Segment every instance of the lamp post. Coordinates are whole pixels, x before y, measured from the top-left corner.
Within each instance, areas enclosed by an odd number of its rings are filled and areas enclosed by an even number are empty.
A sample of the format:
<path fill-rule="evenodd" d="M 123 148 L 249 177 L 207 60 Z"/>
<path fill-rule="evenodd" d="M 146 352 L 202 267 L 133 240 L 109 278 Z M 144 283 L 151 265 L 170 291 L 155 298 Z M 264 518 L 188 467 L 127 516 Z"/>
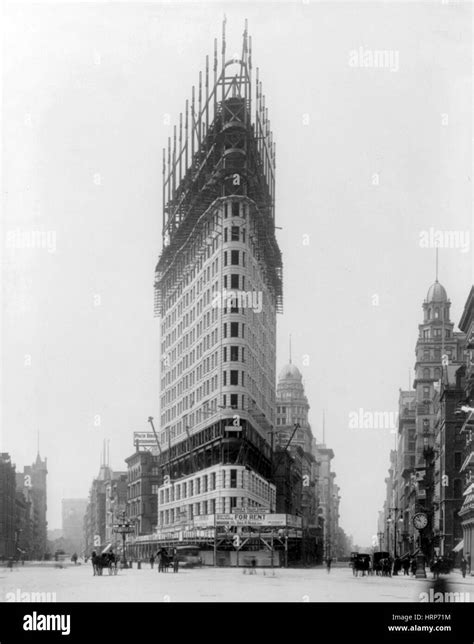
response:
<path fill-rule="evenodd" d="M 124 569 L 128 568 L 126 557 L 126 551 L 125 547 L 126 539 L 126 535 L 130 534 L 135 532 L 135 520 L 127 520 L 125 511 L 123 510 L 121 520 L 117 523 L 113 525 L 113 532 L 122 535 L 123 566 Z"/>

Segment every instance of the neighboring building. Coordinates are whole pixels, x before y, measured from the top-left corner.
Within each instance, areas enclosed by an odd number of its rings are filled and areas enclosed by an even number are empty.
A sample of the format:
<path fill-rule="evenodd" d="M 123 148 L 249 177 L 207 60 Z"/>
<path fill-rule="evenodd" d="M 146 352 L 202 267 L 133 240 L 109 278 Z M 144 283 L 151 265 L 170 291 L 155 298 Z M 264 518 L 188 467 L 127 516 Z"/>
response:
<path fill-rule="evenodd" d="M 88 499 L 75 498 L 62 500 L 62 531 L 61 536 L 73 544 L 73 550 L 78 553 L 84 551 L 84 534 L 83 525 L 88 503 Z"/>
<path fill-rule="evenodd" d="M 276 444 L 281 448 L 288 446 L 289 452 L 295 457 L 299 449 L 302 453 L 301 462 L 302 483 L 301 496 L 301 515 L 303 519 L 303 527 L 308 530 L 318 528 L 317 513 L 318 503 L 316 483 L 318 474 L 317 469 L 317 463 L 314 450 L 314 438 L 308 418 L 309 406 L 302 380 L 302 375 L 298 368 L 290 362 L 282 370 L 279 375 L 277 387 L 277 408 L 275 433 L 276 437 Z"/>
<path fill-rule="evenodd" d="M 270 437 L 275 421 L 276 314 L 282 310 L 282 259 L 275 235 L 274 196 L 274 148 L 260 87 L 252 105 L 251 58 L 245 29 L 242 61 L 225 60 L 226 45 L 223 37 L 221 72 L 217 75 L 217 53 L 215 60 L 216 80 L 201 104 L 192 99 L 191 112 L 197 112 L 188 125 L 188 109 L 164 155 L 163 176 L 163 249 L 155 271 L 155 311 L 161 318 L 161 420 L 159 434 L 161 448 L 158 528 L 168 530 L 206 514 L 231 512 L 234 507 L 275 507 L 276 491 L 273 482 Z"/>
<path fill-rule="evenodd" d="M 400 538 L 399 542 L 400 546 L 399 551 L 401 555 L 414 551 L 415 533 L 411 519 L 415 512 L 416 495 L 415 456 L 416 424 L 415 420 L 416 412 L 416 392 L 412 390 L 404 391 L 400 389 L 399 396 L 397 461 L 397 480 L 395 484 L 398 488 L 397 495 L 398 511 L 397 518 L 399 522 Z"/>
<path fill-rule="evenodd" d="M 17 535 L 17 554 L 25 559 L 33 558 L 32 551 L 32 544 L 34 521 L 34 516 L 32 500 L 30 491 L 32 486 L 25 485 L 25 475 L 22 473 L 16 473 L 16 499 L 15 522 L 15 527 Z"/>
<path fill-rule="evenodd" d="M 400 537 L 400 528 L 401 524 L 399 512 L 399 497 L 398 499 L 399 488 L 397 478 L 397 450 L 390 450 L 390 466 L 388 471 L 388 475 L 385 479 L 386 492 L 383 509 L 383 514 L 379 518 L 379 545 L 381 550 L 390 552 L 392 556 L 399 554 L 402 547 Z"/>
<path fill-rule="evenodd" d="M 318 473 L 318 499 L 319 503 L 317 511 L 318 525 L 321 530 L 323 551 L 322 559 L 333 558 L 333 545 L 336 540 L 337 523 L 339 516 L 338 508 L 339 500 L 338 494 L 334 484 L 334 479 L 335 475 L 331 470 L 331 462 L 334 457 L 334 452 L 323 443 L 316 445 L 316 459 L 319 464 Z"/>
<path fill-rule="evenodd" d="M 40 560 L 44 559 L 48 552 L 47 523 L 47 459 L 42 460 L 38 452 L 36 460 L 31 466 L 25 466 L 23 473 L 18 476 L 17 481 L 17 489 L 22 491 L 27 504 L 29 504 L 29 513 L 31 524 L 29 528 L 29 544 L 23 541 L 24 548 L 28 551 L 28 558 L 33 559 Z"/>
<path fill-rule="evenodd" d="M 450 320 L 450 303 L 445 289 L 437 279 L 430 288 L 423 304 L 424 317 L 419 329 L 416 352 L 414 391 L 400 391 L 398 441 L 396 457 L 391 451 L 391 466 L 386 480 L 387 494 L 384 506 L 385 544 L 387 551 L 397 543 L 397 554 L 414 553 L 419 547 L 429 559 L 436 553 L 451 555 L 461 541 L 459 513 L 462 503 L 462 481 L 459 473 L 462 457 L 462 439 L 460 435 L 462 420 L 456 412 L 465 394 L 463 358 L 466 333 L 454 331 L 454 325 Z M 429 525 L 421 533 L 413 528 L 413 515 L 418 512 L 426 513 Z M 468 328 L 467 317 L 460 329 Z"/>
<path fill-rule="evenodd" d="M 105 539 L 107 543 L 112 543 L 120 539 L 114 531 L 114 528 L 119 520 L 127 513 L 127 498 L 128 476 L 128 472 L 113 472 L 111 479 L 106 482 L 105 489 L 105 515 L 106 519 L 105 534 Z"/>
<path fill-rule="evenodd" d="M 127 517 L 135 522 L 136 530 L 136 535 L 150 534 L 155 530 L 158 522 L 158 499 L 159 471 L 158 458 L 149 451 L 141 450 L 137 447 L 137 451 L 125 460 L 128 469 L 127 476 L 126 503 Z"/>
<path fill-rule="evenodd" d="M 106 536 L 106 488 L 108 483 L 112 477 L 112 471 L 109 466 L 103 463 L 100 468 L 98 476 L 93 481 L 90 489 L 88 503 L 84 519 L 84 540 L 85 552 L 88 557 L 93 550 L 99 550 L 107 545 Z"/>
<path fill-rule="evenodd" d="M 435 461 L 432 500 L 433 498 L 433 548 L 438 548 L 441 555 L 451 556 L 455 547 L 462 539 L 462 530 L 461 523 L 458 513 L 463 503 L 463 481 L 460 472 L 464 439 L 460 431 L 462 426 L 462 420 L 456 412 L 463 400 L 464 394 L 464 366 L 446 365 L 442 369 L 442 376 L 440 384 L 435 393 L 434 400 L 434 407 L 437 418 L 435 425 L 435 447 L 434 451 Z"/>
<path fill-rule="evenodd" d="M 0 456 L 0 552 L 0 558 L 16 557 L 15 511 L 16 497 L 15 466 L 11 461 L 11 456 L 7 453 L 1 453 Z"/>
<path fill-rule="evenodd" d="M 459 472 L 463 480 L 463 504 L 459 512 L 463 534 L 463 539 L 461 547 L 455 546 L 462 550 L 463 554 L 470 562 L 470 573 L 474 576 L 474 287 L 472 287 L 466 302 L 460 322 L 459 327 L 465 334 L 466 338 L 464 347 L 465 352 L 464 404 L 470 410 L 458 416 L 462 422 L 460 433 L 464 443 Z"/>
<path fill-rule="evenodd" d="M 302 463 L 304 455 L 303 451 L 300 447 L 291 452 L 277 445 L 274 456 L 274 480 L 276 487 L 276 513 L 296 515 L 301 516 L 302 508 L 303 477 L 302 472 Z"/>
<path fill-rule="evenodd" d="M 433 504 L 434 480 L 442 476 L 435 461 L 436 426 L 437 418 L 434 406 L 435 384 L 441 382 L 443 365 L 461 365 L 464 339 L 464 334 L 453 331 L 454 325 L 450 320 L 450 303 L 445 289 L 437 280 L 428 290 L 427 297 L 423 304 L 424 318 L 419 327 L 419 336 L 416 346 L 416 355 L 414 388 L 416 392 L 416 413 L 415 417 L 416 429 L 415 451 L 416 475 L 418 484 L 415 493 L 415 510 L 427 513 L 429 521 L 428 527 L 423 532 L 423 550 L 430 558 L 433 554 L 435 545 L 434 534 L 435 518 Z"/>
<path fill-rule="evenodd" d="M 300 512 L 303 524 L 302 559 L 305 563 L 321 563 L 324 558 L 337 556 L 337 537 L 339 529 L 339 488 L 335 482 L 335 474 L 331 469 L 331 462 L 335 453 L 323 443 L 318 444 L 315 439 L 308 419 L 309 405 L 304 389 L 301 372 L 291 361 L 280 372 L 277 388 L 277 408 L 275 434 L 277 445 L 281 448 L 286 447 L 295 460 L 297 456 L 301 461 L 301 474 L 302 478 Z M 284 490 L 283 482 L 277 483 L 277 506 L 279 496 Z"/>

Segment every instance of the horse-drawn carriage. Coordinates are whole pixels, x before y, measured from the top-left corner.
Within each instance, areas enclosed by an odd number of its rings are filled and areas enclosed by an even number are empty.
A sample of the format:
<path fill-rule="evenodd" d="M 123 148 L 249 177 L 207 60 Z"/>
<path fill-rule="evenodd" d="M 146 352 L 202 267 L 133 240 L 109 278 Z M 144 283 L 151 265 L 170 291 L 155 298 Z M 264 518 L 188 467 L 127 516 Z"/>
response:
<path fill-rule="evenodd" d="M 391 572 L 391 563 L 390 552 L 380 551 L 378 552 L 374 552 L 373 557 L 373 564 L 372 568 L 374 573 L 377 575 L 390 576 Z"/>
<path fill-rule="evenodd" d="M 371 569 L 371 559 L 370 554 L 353 552 L 351 555 L 351 564 L 353 571 L 353 576 L 359 576 L 359 571 L 361 574 L 361 576 L 365 576 L 366 573 L 369 574 Z"/>
<path fill-rule="evenodd" d="M 105 567 L 108 571 L 109 575 L 117 575 L 117 567 L 119 562 L 119 558 L 111 551 L 107 552 L 107 551 L 98 554 L 94 551 L 91 556 L 94 577 L 96 575 L 101 576 Z"/>

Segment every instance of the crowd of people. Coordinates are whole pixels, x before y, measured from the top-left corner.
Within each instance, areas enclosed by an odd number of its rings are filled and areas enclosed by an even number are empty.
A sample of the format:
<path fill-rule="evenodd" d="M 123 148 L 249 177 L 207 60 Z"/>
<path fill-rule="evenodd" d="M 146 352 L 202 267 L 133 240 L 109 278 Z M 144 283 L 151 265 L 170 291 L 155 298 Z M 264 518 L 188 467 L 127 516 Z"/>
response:
<path fill-rule="evenodd" d="M 407 555 L 393 558 L 389 555 L 378 559 L 371 559 L 369 555 L 361 555 L 354 558 L 351 563 L 354 576 L 362 576 L 375 574 L 381 576 L 397 576 L 400 574 L 407 576 L 416 576 L 417 566 L 417 561 L 416 557 Z M 440 574 L 450 574 L 454 568 L 454 563 L 452 559 L 445 556 L 435 555 L 429 563 L 429 570 L 433 574 L 433 578 L 438 579 Z M 462 557 L 460 564 L 461 575 L 465 577 L 467 572 L 470 568 L 470 563 L 466 558 Z M 329 564 L 328 571 L 331 569 Z"/>

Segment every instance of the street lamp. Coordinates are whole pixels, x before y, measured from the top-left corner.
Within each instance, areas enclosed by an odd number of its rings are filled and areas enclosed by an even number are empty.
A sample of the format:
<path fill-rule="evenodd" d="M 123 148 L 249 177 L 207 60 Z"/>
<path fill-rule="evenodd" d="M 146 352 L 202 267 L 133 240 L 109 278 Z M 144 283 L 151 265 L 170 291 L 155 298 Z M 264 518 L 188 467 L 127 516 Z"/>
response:
<path fill-rule="evenodd" d="M 121 521 L 113 525 L 113 532 L 122 535 L 123 564 L 123 568 L 129 568 L 126 560 L 126 551 L 125 549 L 126 535 L 130 534 L 135 532 L 135 520 L 126 520 L 126 513 L 124 510 L 122 513 Z"/>

